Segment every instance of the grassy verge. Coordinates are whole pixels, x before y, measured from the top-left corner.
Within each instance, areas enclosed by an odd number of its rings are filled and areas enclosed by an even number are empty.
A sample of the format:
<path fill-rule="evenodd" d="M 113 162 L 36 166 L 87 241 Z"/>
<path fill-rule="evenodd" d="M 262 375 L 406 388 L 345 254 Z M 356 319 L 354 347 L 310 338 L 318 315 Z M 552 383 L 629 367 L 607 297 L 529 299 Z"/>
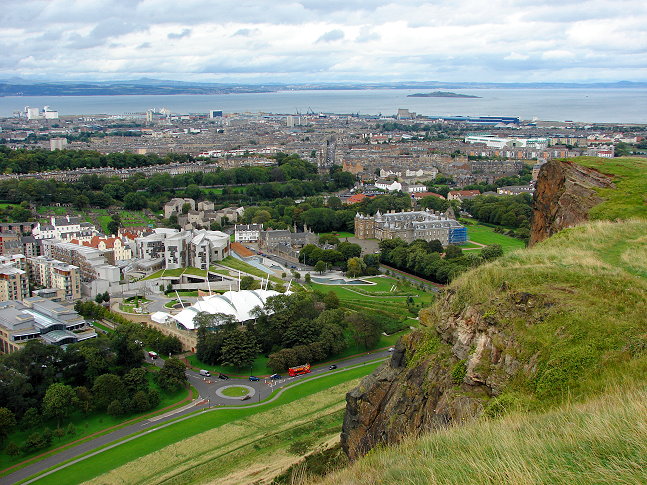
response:
<path fill-rule="evenodd" d="M 186 357 L 191 365 L 199 369 L 206 369 L 213 373 L 224 373 L 229 375 L 250 376 L 250 367 L 242 368 L 238 368 L 231 366 L 216 366 L 203 363 L 198 360 L 195 354 Z M 251 369 L 251 375 L 255 375 L 259 376 L 266 375 L 270 375 L 274 372 L 266 366 L 268 358 L 262 355 L 258 355 Z"/>
<path fill-rule="evenodd" d="M 542 414 L 514 414 L 499 420 L 486 420 L 435 432 L 418 439 L 410 439 L 398 447 L 378 448 L 350 468 L 327 477 L 321 484 L 347 485 L 359 483 L 386 484 L 390 483 L 483 485 L 508 483 L 523 484 L 628 484 L 647 483 L 647 428 L 644 424 L 647 413 L 647 389 L 643 388 L 630 390 L 620 390 L 576 406 L 567 406 Z"/>
<path fill-rule="evenodd" d="M 176 466 L 176 473 L 180 471 L 181 463 L 187 463 L 192 467 L 198 465 L 199 453 L 184 454 L 184 448 L 177 443 L 213 429 L 217 435 L 223 430 L 215 429 L 227 424 L 236 425 L 244 429 L 246 423 L 245 419 L 260 423 L 280 425 L 293 420 L 299 409 L 306 416 L 315 412 L 312 406 L 304 405 L 311 402 L 304 399 L 316 393 L 320 397 L 313 397 L 314 403 L 333 395 L 332 389 L 343 384 L 336 392 L 342 401 L 345 394 L 353 385 L 353 381 L 373 371 L 380 363 L 369 365 L 331 374 L 321 378 L 308 380 L 297 386 L 288 388 L 275 400 L 262 406 L 228 409 L 196 414 L 191 418 L 154 431 L 145 433 L 125 446 L 118 446 L 69 466 L 42 478 L 35 483 L 42 484 L 72 484 L 84 482 L 132 461 L 168 447 L 169 452 L 184 456 Z M 203 436 L 192 442 L 194 447 L 209 441 Z M 139 463 L 137 473 L 142 474 L 147 473 Z M 106 480 L 96 483 L 124 483 L 122 479 L 117 482 Z M 159 462 L 160 456 L 156 455 L 150 463 Z M 209 459 L 213 465 L 218 465 L 218 460 Z M 213 443 L 214 452 L 218 450 L 218 443 Z M 282 407 L 291 403 L 295 404 L 290 407 Z M 328 409 L 329 403 L 323 406 Z M 187 483 L 185 480 L 176 483 Z"/>

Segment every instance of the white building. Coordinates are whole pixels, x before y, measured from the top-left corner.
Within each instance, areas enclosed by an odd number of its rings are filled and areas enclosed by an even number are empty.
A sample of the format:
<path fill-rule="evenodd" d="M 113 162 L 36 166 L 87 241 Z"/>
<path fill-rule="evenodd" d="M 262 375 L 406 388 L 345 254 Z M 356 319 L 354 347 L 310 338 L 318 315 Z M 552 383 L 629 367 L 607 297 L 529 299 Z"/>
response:
<path fill-rule="evenodd" d="M 379 189 L 390 191 L 401 191 L 402 189 L 402 185 L 400 182 L 387 180 L 378 180 L 375 182 L 375 186 Z"/>
<path fill-rule="evenodd" d="M 135 239 L 135 247 L 136 257 L 147 260 L 163 259 L 165 269 L 185 268 L 190 266 L 206 270 L 214 261 L 220 261 L 229 255 L 230 236 L 220 231 L 196 230 L 179 231 L 172 229 L 155 229 L 155 233 Z"/>
<path fill-rule="evenodd" d="M 214 314 L 219 313 L 231 316 L 238 322 L 242 322 L 250 320 L 254 318 L 252 310 L 257 307 L 264 308 L 267 298 L 282 294 L 273 290 L 260 290 L 253 290 L 228 291 L 221 295 L 219 294 L 209 296 L 189 307 L 184 309 L 179 313 L 172 317 L 177 323 L 179 327 L 189 330 L 195 330 L 194 320 L 196 315 L 201 312 L 206 312 L 210 314 Z"/>
<path fill-rule="evenodd" d="M 263 224 L 235 224 L 235 242 L 256 242 L 259 240 L 261 231 L 263 230 Z"/>
<path fill-rule="evenodd" d="M 96 227 L 90 223 L 84 222 L 78 217 L 73 217 L 69 216 L 59 217 L 52 216 L 50 219 L 50 224 L 44 224 L 38 223 L 31 233 L 35 239 L 50 239 L 54 238 L 68 241 L 72 239 L 77 239 L 83 241 L 91 239 L 97 232 Z"/>
<path fill-rule="evenodd" d="M 532 148 L 543 149 L 547 148 L 550 140 L 547 138 L 531 138 L 527 139 L 521 138 L 505 138 L 492 135 L 470 135 L 465 137 L 464 142 L 472 144 L 479 143 L 484 144 L 488 147 L 498 149 L 518 147 L 523 148 Z"/>
<path fill-rule="evenodd" d="M 62 150 L 67 144 L 68 143 L 66 138 L 54 138 L 50 139 L 50 151 L 58 150 Z"/>

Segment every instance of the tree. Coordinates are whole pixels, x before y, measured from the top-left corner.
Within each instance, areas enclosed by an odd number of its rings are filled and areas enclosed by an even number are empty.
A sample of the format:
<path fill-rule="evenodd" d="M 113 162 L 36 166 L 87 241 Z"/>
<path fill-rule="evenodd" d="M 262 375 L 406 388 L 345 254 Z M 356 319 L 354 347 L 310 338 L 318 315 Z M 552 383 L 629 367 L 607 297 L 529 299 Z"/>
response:
<path fill-rule="evenodd" d="M 374 347 L 379 340 L 381 332 L 379 322 L 374 318 L 366 314 L 355 312 L 346 317 L 347 321 L 350 325 L 354 339 L 357 343 L 367 349 Z"/>
<path fill-rule="evenodd" d="M 124 208 L 128 210 L 140 210 L 146 208 L 148 204 L 148 199 L 143 193 L 139 192 L 129 192 L 124 198 Z"/>
<path fill-rule="evenodd" d="M 103 374 L 96 378 L 92 390 L 95 406 L 99 409 L 106 410 L 113 400 L 121 400 L 125 398 L 125 386 L 122 380 L 119 376 L 112 374 Z"/>
<path fill-rule="evenodd" d="M 304 277 L 304 281 L 306 284 L 310 284 L 311 282 L 311 277 L 310 273 L 306 273 Z"/>
<path fill-rule="evenodd" d="M 133 397 L 132 402 L 133 407 L 135 411 L 140 412 L 144 412 L 150 408 L 150 404 L 148 396 L 144 391 L 137 391 Z"/>
<path fill-rule="evenodd" d="M 103 294 L 97 294 L 95 298 L 95 300 L 97 304 L 101 304 L 104 300 L 103 299 Z"/>
<path fill-rule="evenodd" d="M 251 276 L 243 276 L 240 281 L 240 289 L 243 290 L 249 290 L 258 288 L 258 284 L 256 280 Z"/>
<path fill-rule="evenodd" d="M 110 235 L 114 235 L 118 234 L 120 223 L 119 221 L 115 219 L 114 215 L 111 220 L 108 222 L 107 227 L 108 232 Z"/>
<path fill-rule="evenodd" d="M 165 361 L 164 365 L 157 375 L 157 381 L 161 388 L 170 392 L 178 390 L 185 384 L 187 380 L 185 372 L 186 370 L 185 366 L 178 358 L 171 358 Z"/>
<path fill-rule="evenodd" d="M 221 350 L 222 359 L 223 365 L 231 365 L 240 368 L 250 366 L 254 361 L 257 354 L 260 350 L 259 346 L 255 337 L 250 331 L 237 329 L 230 332 L 224 337 Z"/>
<path fill-rule="evenodd" d="M 93 399 L 91 394 L 87 387 L 83 386 L 77 386 L 75 390 L 77 401 L 85 414 L 89 413 L 92 408 L 92 403 Z"/>
<path fill-rule="evenodd" d="M 449 244 L 445 249 L 445 259 L 453 259 L 458 258 L 462 256 L 462 249 L 458 246 Z"/>
<path fill-rule="evenodd" d="M 362 259 L 358 257 L 353 257 L 348 260 L 347 267 L 347 276 L 351 277 L 355 277 L 363 275 L 366 269 L 366 265 Z"/>
<path fill-rule="evenodd" d="M 481 250 L 481 257 L 487 261 L 495 259 L 503 255 L 503 250 L 500 244 L 496 244 L 486 246 L 486 247 Z"/>
<path fill-rule="evenodd" d="M 324 296 L 323 301 L 324 305 L 325 303 L 326 309 L 334 309 L 338 308 L 340 303 L 337 295 L 334 291 L 330 291 Z"/>
<path fill-rule="evenodd" d="M 27 428 L 27 429 L 36 427 L 41 425 L 42 421 L 42 417 L 39 413 L 37 408 L 32 407 L 27 409 L 20 422 L 22 428 Z"/>
<path fill-rule="evenodd" d="M 122 404 L 119 400 L 115 399 L 109 404 L 107 408 L 107 412 L 110 416 L 117 417 L 123 415 L 125 412 L 124 406 Z"/>
<path fill-rule="evenodd" d="M 67 417 L 72 411 L 77 403 L 76 393 L 72 387 L 61 383 L 54 383 L 48 388 L 43 400 L 43 410 L 46 415 L 57 419 L 59 427 L 61 419 Z"/>
<path fill-rule="evenodd" d="M 122 378 L 128 392 L 131 393 L 135 393 L 139 391 L 147 390 L 148 386 L 148 382 L 146 376 L 147 372 L 144 368 L 138 367 L 139 368 L 134 368 L 127 372 Z"/>
<path fill-rule="evenodd" d="M 16 421 L 14 413 L 8 409 L 4 407 L 0 407 L 0 443 L 3 442 L 10 432 L 16 425 Z"/>
<path fill-rule="evenodd" d="M 326 263 L 324 261 L 318 260 L 314 267 L 315 271 L 319 273 L 319 274 L 323 274 L 325 271 L 326 267 Z"/>
<path fill-rule="evenodd" d="M 430 252 L 441 253 L 444 251 L 441 241 L 437 239 L 428 242 L 428 248 Z"/>

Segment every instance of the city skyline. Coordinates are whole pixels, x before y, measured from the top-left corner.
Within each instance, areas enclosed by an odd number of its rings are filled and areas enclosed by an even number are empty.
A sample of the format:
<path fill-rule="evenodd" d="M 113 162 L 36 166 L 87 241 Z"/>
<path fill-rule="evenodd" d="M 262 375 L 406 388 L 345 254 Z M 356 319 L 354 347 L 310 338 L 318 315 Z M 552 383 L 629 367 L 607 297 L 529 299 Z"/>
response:
<path fill-rule="evenodd" d="M 472 0 L 425 2 L 417 0 L 380 0 L 372 2 L 300 0 L 273 5 L 270 10 L 262 1 L 220 2 L 216 8 L 202 0 L 182 2 L 181 6 L 166 0 L 116 1 L 9 1 L 0 16 L 4 28 L 0 32 L 0 44 L 5 54 L 0 64 L 0 78 L 20 77 L 37 80 L 121 80 L 151 78 L 203 82 L 254 83 L 434 81 L 451 82 L 602 82 L 647 80 L 647 6 L 642 2 L 597 0 L 557 2 L 553 1 L 489 2 L 485 12 L 483 4 Z"/>

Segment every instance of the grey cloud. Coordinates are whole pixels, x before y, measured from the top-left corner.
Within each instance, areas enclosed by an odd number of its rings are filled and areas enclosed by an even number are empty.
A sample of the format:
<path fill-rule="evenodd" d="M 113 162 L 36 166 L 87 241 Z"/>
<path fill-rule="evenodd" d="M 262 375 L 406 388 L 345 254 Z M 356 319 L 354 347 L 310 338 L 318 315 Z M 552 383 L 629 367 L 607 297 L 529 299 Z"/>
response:
<path fill-rule="evenodd" d="M 190 36 L 192 29 L 186 28 L 181 31 L 182 32 L 176 33 L 169 33 L 166 38 L 173 39 L 179 39 Z"/>
<path fill-rule="evenodd" d="M 339 29 L 335 29 L 325 33 L 318 38 L 316 42 L 321 43 L 333 42 L 344 38 L 344 32 Z"/>
<path fill-rule="evenodd" d="M 243 28 L 238 30 L 231 36 L 233 37 L 237 36 L 248 37 L 259 34 L 261 31 L 258 29 Z"/>
<path fill-rule="evenodd" d="M 376 32 L 372 32 L 370 28 L 363 27 L 360 32 L 360 33 L 356 39 L 355 38 L 356 42 L 364 43 L 367 42 L 380 40 L 381 36 Z"/>
<path fill-rule="evenodd" d="M 138 45 L 137 48 L 138 49 L 146 49 L 151 47 L 151 43 L 149 42 L 145 42 L 143 43 Z"/>

